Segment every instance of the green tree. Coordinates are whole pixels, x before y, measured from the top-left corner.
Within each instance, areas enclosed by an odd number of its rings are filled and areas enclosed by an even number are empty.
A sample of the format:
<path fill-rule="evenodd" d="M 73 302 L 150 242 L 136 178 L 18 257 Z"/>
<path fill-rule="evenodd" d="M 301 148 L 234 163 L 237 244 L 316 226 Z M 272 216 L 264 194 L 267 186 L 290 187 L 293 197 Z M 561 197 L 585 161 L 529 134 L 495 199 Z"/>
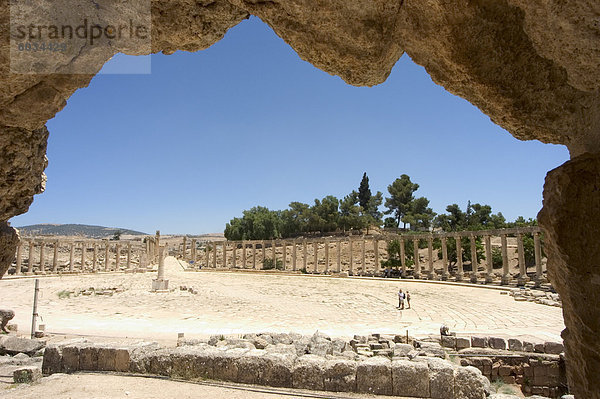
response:
<path fill-rule="evenodd" d="M 315 199 L 315 202 L 311 209 L 311 212 L 309 218 L 309 225 L 310 231 L 330 232 L 337 230 L 339 221 L 339 200 L 335 197 L 330 195 L 325 197 L 321 200 Z"/>
<path fill-rule="evenodd" d="M 412 230 L 416 230 L 420 228 L 428 229 L 431 225 L 432 221 L 436 215 L 432 208 L 428 207 L 429 203 L 428 199 L 424 197 L 420 197 L 412 201 L 409 211 L 405 217 L 404 220 L 410 224 Z"/>
<path fill-rule="evenodd" d="M 234 218 L 227 224 L 224 232 L 225 238 L 229 240 L 269 240 L 281 237 L 281 227 L 282 223 L 281 216 L 281 212 L 276 211 L 272 211 L 265 207 L 258 206 L 243 212 L 243 218 Z"/>
<path fill-rule="evenodd" d="M 371 195 L 372 197 L 371 191 L 369 187 L 369 179 L 367 176 L 366 172 L 364 172 L 363 176 L 358 189 L 358 201 L 360 206 L 364 209 L 368 209 L 369 204 L 371 200 Z"/>
<path fill-rule="evenodd" d="M 117 241 L 121 239 L 122 231 L 119 230 L 114 233 L 112 238 L 109 240 L 113 241 Z"/>
<path fill-rule="evenodd" d="M 382 222 L 383 213 L 379 209 L 383 202 L 383 193 L 379 191 L 376 194 L 371 196 L 368 203 L 366 208 L 363 208 L 363 215 L 367 216 L 367 223 L 371 225 L 376 224 L 374 225 L 380 226 Z"/>
<path fill-rule="evenodd" d="M 410 211 L 412 203 L 414 199 L 414 193 L 419 187 L 417 183 L 412 183 L 409 176 L 403 173 L 400 178 L 396 179 L 392 184 L 388 186 L 388 191 L 390 195 L 385 201 L 385 206 L 389 209 L 384 213 L 389 214 L 393 214 L 397 222 L 397 226 L 400 226 L 400 222 L 404 222 L 404 228 L 406 228 L 406 223 L 403 219 Z"/>
<path fill-rule="evenodd" d="M 339 223 L 339 227 L 345 231 L 352 229 L 360 229 L 364 228 L 366 224 L 366 220 L 361 214 L 362 207 L 359 204 L 359 195 L 356 191 L 352 191 L 349 195 L 345 196 L 340 202 L 339 206 L 340 212 Z"/>
<path fill-rule="evenodd" d="M 289 208 L 281 212 L 281 235 L 285 238 L 294 236 L 301 233 L 307 232 L 309 224 L 311 210 L 310 205 L 299 202 L 293 202 L 289 204 Z"/>

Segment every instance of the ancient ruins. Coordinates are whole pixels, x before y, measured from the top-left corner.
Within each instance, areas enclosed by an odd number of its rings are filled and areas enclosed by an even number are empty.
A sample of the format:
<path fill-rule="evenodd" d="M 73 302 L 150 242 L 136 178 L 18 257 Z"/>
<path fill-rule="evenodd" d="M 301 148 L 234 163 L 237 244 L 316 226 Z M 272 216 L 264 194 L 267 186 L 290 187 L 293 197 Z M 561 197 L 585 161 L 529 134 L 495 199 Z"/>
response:
<path fill-rule="evenodd" d="M 600 198 L 596 189 L 600 184 L 600 79 L 599 4 L 592 0 L 579 0 L 572 2 L 538 2 L 511 0 L 464 2 L 430 1 L 322 1 L 317 8 L 312 2 L 283 0 L 269 1 L 218 0 L 204 3 L 175 1 L 151 1 L 152 44 L 112 42 L 106 38 L 93 46 L 83 43 L 76 57 L 66 58 L 44 73 L 23 75 L 10 70 L 9 2 L 2 2 L 3 34 L 0 62 L 0 104 L 0 154 L 0 276 L 11 266 L 19 241 L 18 233 L 6 223 L 11 217 L 26 212 L 35 195 L 44 191 L 48 132 L 44 124 L 66 105 L 66 101 L 78 88 L 85 87 L 106 61 L 117 52 L 136 55 L 162 51 L 168 55 L 177 50 L 198 51 L 206 48 L 222 38 L 229 28 L 251 15 L 258 16 L 291 46 L 301 58 L 353 85 L 372 85 L 383 82 L 400 56 L 405 52 L 418 64 L 424 66 L 435 82 L 469 101 L 517 138 L 566 145 L 571 153 L 571 160 L 548 174 L 544 191 L 544 205 L 539 218 L 546 239 L 549 279 L 562 297 L 566 328 L 564 338 L 569 361 L 567 372 L 570 385 L 578 398 L 600 398 L 600 380 L 596 378 L 600 365 L 600 309 L 595 305 L 600 298 L 597 236 L 600 225 Z M 134 18 L 141 2 L 133 1 L 124 16 Z M 75 67 L 86 69 L 87 74 L 68 74 Z"/>

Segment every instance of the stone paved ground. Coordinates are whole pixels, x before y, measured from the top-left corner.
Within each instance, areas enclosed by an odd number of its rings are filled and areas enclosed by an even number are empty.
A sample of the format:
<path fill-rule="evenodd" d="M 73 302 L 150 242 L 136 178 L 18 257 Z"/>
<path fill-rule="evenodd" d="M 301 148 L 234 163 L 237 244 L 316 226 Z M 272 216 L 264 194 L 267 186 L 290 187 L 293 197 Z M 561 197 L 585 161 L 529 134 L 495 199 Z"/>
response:
<path fill-rule="evenodd" d="M 497 290 L 444 284 L 422 283 L 404 280 L 361 279 L 218 272 L 184 272 L 174 258 L 167 258 L 167 277 L 175 291 L 162 294 L 148 292 L 156 273 L 136 274 L 110 274 L 40 278 L 42 293 L 39 312 L 48 331 L 58 333 L 143 338 L 158 340 L 175 340 L 177 332 L 184 332 L 187 337 L 269 331 L 311 334 L 316 330 L 340 337 L 378 332 L 406 334 L 407 328 L 412 336 L 437 334 L 443 322 L 459 334 L 481 334 L 527 338 L 534 341 L 560 340 L 560 332 L 564 328 L 561 309 L 528 302 L 518 302 Z M 22 333 L 26 333 L 30 327 L 33 279 L 0 279 L 1 307 L 12 308 L 18 313 L 15 319 Z M 59 299 L 58 292 L 65 290 L 75 291 L 90 288 L 122 287 L 125 291 L 111 296 L 81 296 Z M 399 287 L 412 293 L 412 310 L 397 310 L 397 291 Z M 180 285 L 193 286 L 200 292 L 196 295 L 178 290 Z"/>

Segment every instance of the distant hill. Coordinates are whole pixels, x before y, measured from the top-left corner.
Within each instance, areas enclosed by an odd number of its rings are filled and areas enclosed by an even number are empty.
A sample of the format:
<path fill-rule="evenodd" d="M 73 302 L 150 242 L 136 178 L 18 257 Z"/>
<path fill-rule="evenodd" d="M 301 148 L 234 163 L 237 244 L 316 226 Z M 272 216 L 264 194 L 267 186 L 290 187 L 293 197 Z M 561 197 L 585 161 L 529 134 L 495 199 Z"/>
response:
<path fill-rule="evenodd" d="M 88 225 L 76 224 L 37 224 L 26 226 L 16 227 L 20 232 L 22 236 L 79 236 L 89 238 L 104 238 L 111 237 L 117 232 L 121 232 L 122 235 L 148 235 L 142 232 L 121 228 Z"/>

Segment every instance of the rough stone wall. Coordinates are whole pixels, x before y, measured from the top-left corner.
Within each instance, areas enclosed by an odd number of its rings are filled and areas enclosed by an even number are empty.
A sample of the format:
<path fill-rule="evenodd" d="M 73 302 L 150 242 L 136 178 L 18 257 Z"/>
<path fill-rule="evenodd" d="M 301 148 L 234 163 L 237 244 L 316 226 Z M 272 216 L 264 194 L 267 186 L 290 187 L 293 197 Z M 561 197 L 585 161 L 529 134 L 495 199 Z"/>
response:
<path fill-rule="evenodd" d="M 566 328 L 563 332 L 567 362 L 567 371 L 572 389 L 578 398 L 600 399 L 600 380 L 597 375 L 600 368 L 600 343 L 597 338 L 600 327 L 600 309 L 597 305 L 600 301 L 600 247 L 597 242 L 600 232 L 600 155 L 587 154 L 575 158 L 549 173 L 544 188 L 544 206 L 538 217 L 546 236 L 546 250 L 548 254 L 548 274 L 553 284 L 563 301 L 563 312 Z"/>

